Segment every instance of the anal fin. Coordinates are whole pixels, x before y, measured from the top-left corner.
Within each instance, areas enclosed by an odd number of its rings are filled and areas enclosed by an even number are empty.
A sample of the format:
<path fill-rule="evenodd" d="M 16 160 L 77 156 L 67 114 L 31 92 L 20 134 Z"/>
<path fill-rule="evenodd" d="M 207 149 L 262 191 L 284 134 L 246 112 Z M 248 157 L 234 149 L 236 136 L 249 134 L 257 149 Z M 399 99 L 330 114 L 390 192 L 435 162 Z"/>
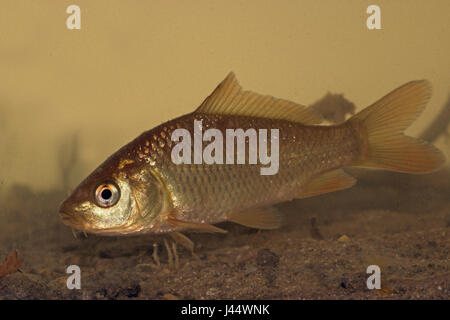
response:
<path fill-rule="evenodd" d="M 261 208 L 256 208 L 248 210 L 243 211 L 239 211 L 230 215 L 228 220 L 245 226 L 260 229 L 277 229 L 283 225 L 283 215 L 275 209 L 271 207 L 265 207 Z"/>
<path fill-rule="evenodd" d="M 297 198 L 305 198 L 326 193 L 334 191 L 342 190 L 348 188 L 352 186 L 356 183 L 356 179 L 355 179 L 346 173 L 342 169 L 338 169 L 320 175 L 312 179 L 304 188 Z"/>

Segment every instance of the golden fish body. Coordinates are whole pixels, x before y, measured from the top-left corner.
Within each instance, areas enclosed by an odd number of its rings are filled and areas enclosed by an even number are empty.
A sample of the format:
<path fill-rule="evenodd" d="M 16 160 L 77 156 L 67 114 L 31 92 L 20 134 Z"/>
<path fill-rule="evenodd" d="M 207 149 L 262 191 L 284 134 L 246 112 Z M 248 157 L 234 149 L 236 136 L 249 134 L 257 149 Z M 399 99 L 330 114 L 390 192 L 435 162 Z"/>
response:
<path fill-rule="evenodd" d="M 266 206 L 300 197 L 303 188 L 312 178 L 324 172 L 348 165 L 359 156 L 360 144 L 357 134 L 351 126 L 347 125 L 327 127 L 306 126 L 288 121 L 223 115 L 191 114 L 163 125 L 142 135 L 136 142 L 141 145 L 144 152 L 143 159 L 157 170 L 170 193 L 173 206 L 179 214 L 180 220 L 204 223 L 215 223 L 228 220 L 229 215 L 252 208 Z M 241 128 L 245 131 L 249 129 L 279 129 L 279 172 L 274 175 L 261 175 L 260 170 L 261 164 L 185 164 L 175 165 L 171 160 L 171 150 L 173 143 L 170 139 L 173 129 L 178 127 L 189 128 L 193 137 L 193 120 L 202 121 L 203 127 L 219 129 L 225 138 L 225 130 Z M 146 141 L 154 141 L 145 155 Z"/>
<path fill-rule="evenodd" d="M 111 235 L 146 233 L 161 233 L 191 229 L 216 232 L 224 231 L 212 225 L 224 221 L 233 221 L 247 226 L 265 229 L 278 228 L 281 224 L 281 215 L 271 205 L 296 198 L 302 198 L 351 187 L 356 181 L 339 168 L 351 166 L 367 167 L 415 173 L 431 172 L 441 166 L 444 160 L 442 154 L 432 146 L 416 139 L 404 136 L 402 132 L 420 113 L 429 97 L 430 89 L 427 82 L 415 81 L 402 86 L 342 124 L 335 126 L 319 126 L 320 119 L 308 109 L 287 101 L 242 90 L 231 73 L 195 112 L 170 121 L 144 133 L 115 153 L 81 183 L 69 198 L 64 201 L 59 209 L 64 223 L 83 231 Z M 201 123 L 202 130 L 217 129 L 225 138 L 229 129 L 279 131 L 277 150 L 268 142 L 268 154 L 278 153 L 278 169 L 275 175 L 261 175 L 261 169 L 268 166 L 259 162 L 255 164 L 249 164 L 250 150 L 246 150 L 244 163 L 238 165 L 235 154 L 234 164 L 219 163 L 173 163 L 172 152 L 174 147 L 173 134 L 177 129 L 185 129 L 195 138 L 195 123 Z M 195 147 L 191 144 L 191 155 L 195 159 Z M 210 142 L 201 140 L 202 150 Z M 223 155 L 227 151 L 224 142 Z M 237 141 L 234 145 L 237 151 Z"/>

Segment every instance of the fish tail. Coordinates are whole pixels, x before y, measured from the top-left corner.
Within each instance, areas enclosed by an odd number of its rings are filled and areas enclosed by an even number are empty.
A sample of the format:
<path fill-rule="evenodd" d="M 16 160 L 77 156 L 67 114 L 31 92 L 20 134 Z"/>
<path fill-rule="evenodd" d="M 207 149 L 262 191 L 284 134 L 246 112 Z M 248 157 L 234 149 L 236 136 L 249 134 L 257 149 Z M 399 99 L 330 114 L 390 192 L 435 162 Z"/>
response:
<path fill-rule="evenodd" d="M 387 170 L 418 174 L 431 172 L 440 168 L 445 162 L 445 157 L 439 150 L 429 143 L 416 138 L 404 135 L 403 131 L 421 114 L 431 96 L 431 87 L 428 81 L 423 80 L 410 82 L 394 90 L 370 106 L 366 108 L 348 120 L 351 126 L 359 133 L 361 140 L 361 153 L 359 158 L 351 165 L 357 167 L 379 168 Z"/>

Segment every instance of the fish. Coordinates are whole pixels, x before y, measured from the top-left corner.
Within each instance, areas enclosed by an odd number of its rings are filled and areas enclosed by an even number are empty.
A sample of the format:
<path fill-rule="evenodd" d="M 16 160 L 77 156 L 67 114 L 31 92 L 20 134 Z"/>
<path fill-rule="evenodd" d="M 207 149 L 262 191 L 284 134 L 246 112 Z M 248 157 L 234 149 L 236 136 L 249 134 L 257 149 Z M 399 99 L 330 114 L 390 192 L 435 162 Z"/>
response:
<path fill-rule="evenodd" d="M 301 199 L 350 188 L 357 180 L 344 171 L 349 166 L 419 174 L 436 171 L 445 164 L 445 156 L 431 144 L 403 133 L 423 111 L 431 96 L 431 84 L 425 80 L 411 81 L 394 90 L 342 123 L 334 125 L 322 123 L 322 117 L 311 109 L 290 101 L 242 89 L 234 73 L 230 73 L 195 111 L 171 120 L 143 133 L 113 154 L 81 182 L 59 208 L 59 214 L 64 224 L 83 232 L 109 236 L 145 234 L 172 234 L 179 238 L 186 232 L 227 232 L 215 224 L 227 221 L 258 229 L 279 229 L 285 221 L 282 214 L 274 205 L 295 199 Z M 277 150 L 272 142 L 267 153 L 278 152 L 278 168 L 275 174 L 261 174 L 262 162 L 248 163 L 249 157 L 247 153 L 244 163 L 175 163 L 171 153 L 179 142 L 173 136 L 177 129 L 183 129 L 195 136 L 196 122 L 206 129 L 214 128 L 225 135 L 227 129 L 278 130 Z M 201 141 L 202 148 L 209 141 Z"/>

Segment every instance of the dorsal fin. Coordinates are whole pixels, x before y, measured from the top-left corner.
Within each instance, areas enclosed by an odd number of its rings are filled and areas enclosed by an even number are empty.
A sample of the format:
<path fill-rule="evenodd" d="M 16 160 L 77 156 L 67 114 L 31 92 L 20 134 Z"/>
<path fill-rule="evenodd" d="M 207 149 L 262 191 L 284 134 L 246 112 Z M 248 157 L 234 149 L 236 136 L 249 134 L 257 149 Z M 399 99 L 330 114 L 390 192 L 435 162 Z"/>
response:
<path fill-rule="evenodd" d="M 263 95 L 248 91 L 244 91 L 239 84 L 233 72 L 231 72 L 204 101 L 194 113 L 219 114 L 247 116 L 276 119 L 287 120 L 309 125 L 322 123 L 322 117 L 314 111 L 306 107 L 287 100 L 278 99 L 268 95 Z"/>

